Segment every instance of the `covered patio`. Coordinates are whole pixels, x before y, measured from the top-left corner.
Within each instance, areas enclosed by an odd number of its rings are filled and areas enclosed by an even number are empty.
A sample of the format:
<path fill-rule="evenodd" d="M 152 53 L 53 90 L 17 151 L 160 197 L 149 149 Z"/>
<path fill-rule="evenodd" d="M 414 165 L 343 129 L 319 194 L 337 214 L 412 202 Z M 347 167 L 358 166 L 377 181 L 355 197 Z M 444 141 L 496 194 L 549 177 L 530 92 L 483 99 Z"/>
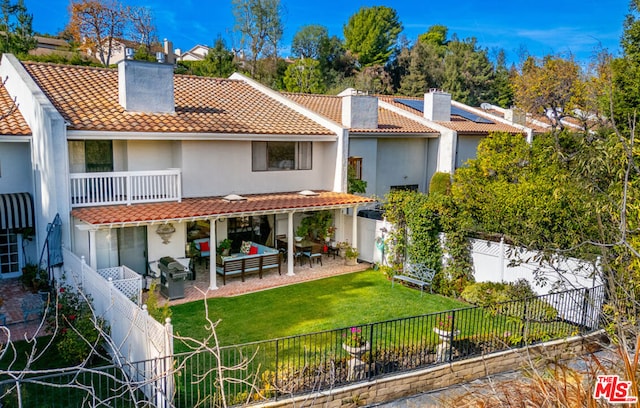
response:
<path fill-rule="evenodd" d="M 357 208 L 372 202 L 370 198 L 344 193 L 325 191 L 306 191 L 239 196 L 233 195 L 222 197 L 188 198 L 178 202 L 171 202 L 77 208 L 72 211 L 75 228 L 75 247 L 73 252 L 80 256 L 85 256 L 89 265 L 96 269 L 125 265 L 143 275 L 150 274 L 151 265 L 163 257 L 186 258 L 192 255 L 189 250 L 191 246 L 189 225 L 197 223 L 206 227 L 203 238 L 209 241 L 209 249 L 204 264 L 197 261 L 196 280 L 185 282 L 185 299 L 202 298 L 195 286 L 211 292 L 220 291 L 220 296 L 246 289 L 232 289 L 238 284 L 247 286 L 246 290 L 260 290 L 248 288 L 249 284 L 260 285 L 260 281 L 269 282 L 274 275 L 285 284 L 306 279 L 296 277 L 299 272 L 308 272 L 318 275 L 318 271 L 327 270 L 333 265 L 335 270 L 342 270 L 344 261 L 322 255 L 327 262 L 325 267 L 294 266 L 294 229 L 303 217 L 322 211 L 331 211 L 334 215 L 333 224 L 337 229 L 335 241 L 346 241 L 357 249 Z M 221 241 L 230 238 L 238 219 L 270 218 L 266 233 L 259 232 L 266 240 L 257 242 L 276 249 L 276 239 L 285 241 L 286 257 L 281 264 L 281 276 L 276 268 L 266 272 L 261 280 L 257 275 L 249 275 L 242 283 L 239 276 L 232 278 L 225 286 L 215 269 L 208 266 L 217 260 L 217 248 Z M 138 267 L 126 261 L 125 255 L 130 255 L 134 250 L 138 260 Z M 125 234 L 123 230 L 135 229 L 143 229 L 142 234 Z M 243 237 L 234 241 L 238 246 L 245 241 Z M 191 290 L 198 292 L 197 296 L 191 294 Z"/>
<path fill-rule="evenodd" d="M 169 301 L 170 305 L 180 304 L 200 300 L 204 298 L 225 297 L 241 295 L 247 293 L 308 281 L 320 279 L 343 274 L 357 272 L 368 269 L 372 265 L 366 262 L 362 262 L 355 265 L 345 265 L 345 260 L 337 255 L 334 260 L 333 255 L 323 255 L 322 265 L 314 263 L 312 268 L 307 261 L 303 265 L 295 264 L 293 277 L 286 274 L 286 262 L 282 267 L 282 272 L 280 276 L 277 269 L 272 269 L 265 272 L 261 280 L 257 274 L 248 275 L 243 283 L 239 275 L 227 280 L 226 285 L 222 285 L 222 278 L 217 276 L 217 290 L 209 290 L 209 266 L 205 263 L 196 263 L 196 279 L 192 281 L 185 281 L 184 291 L 185 297 Z"/>

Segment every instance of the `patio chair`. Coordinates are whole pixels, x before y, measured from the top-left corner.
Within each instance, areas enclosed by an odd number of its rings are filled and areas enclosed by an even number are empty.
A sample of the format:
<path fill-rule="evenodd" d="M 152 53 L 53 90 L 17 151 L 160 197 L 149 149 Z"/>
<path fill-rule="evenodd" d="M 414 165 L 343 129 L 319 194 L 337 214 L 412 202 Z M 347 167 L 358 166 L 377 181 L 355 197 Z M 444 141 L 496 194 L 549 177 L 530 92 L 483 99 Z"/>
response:
<path fill-rule="evenodd" d="M 199 258 L 202 262 L 204 259 L 207 263 L 209 263 L 210 251 L 210 243 L 209 238 L 200 238 L 202 239 L 197 239 L 193 241 L 197 250 L 199 251 Z"/>
<path fill-rule="evenodd" d="M 312 265 L 314 258 L 316 262 L 320 262 L 321 266 L 323 266 L 322 263 L 322 255 L 323 253 L 322 248 L 323 248 L 321 244 L 313 244 L 310 249 L 311 250 L 302 252 L 302 256 L 303 256 L 309 259 L 310 268 Z"/>
<path fill-rule="evenodd" d="M 276 247 L 280 253 L 282 258 L 284 262 L 287 262 L 288 256 L 288 250 L 287 246 L 286 235 L 277 235 L 276 238 Z"/>

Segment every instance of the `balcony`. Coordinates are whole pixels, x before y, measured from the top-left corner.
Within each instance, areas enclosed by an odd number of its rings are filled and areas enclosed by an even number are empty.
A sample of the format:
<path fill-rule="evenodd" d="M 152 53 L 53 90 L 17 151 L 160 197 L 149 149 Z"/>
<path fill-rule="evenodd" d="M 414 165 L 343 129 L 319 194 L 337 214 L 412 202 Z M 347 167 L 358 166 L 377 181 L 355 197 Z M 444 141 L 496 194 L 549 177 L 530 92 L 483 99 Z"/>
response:
<path fill-rule="evenodd" d="M 170 201 L 181 201 L 181 169 L 167 169 L 169 170 L 151 171 L 84 173 L 70 174 L 71 207 L 79 207 L 122 204 L 146 203 Z"/>

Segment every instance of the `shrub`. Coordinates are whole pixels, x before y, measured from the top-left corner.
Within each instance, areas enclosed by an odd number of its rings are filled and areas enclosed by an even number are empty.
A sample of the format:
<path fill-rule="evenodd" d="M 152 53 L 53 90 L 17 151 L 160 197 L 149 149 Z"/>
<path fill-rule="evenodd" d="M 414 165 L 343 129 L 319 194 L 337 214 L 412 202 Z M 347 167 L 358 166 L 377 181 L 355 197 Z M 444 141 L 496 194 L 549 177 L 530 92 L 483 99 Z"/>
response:
<path fill-rule="evenodd" d="M 169 307 L 168 303 L 166 303 L 161 306 L 159 305 L 159 301 L 157 287 L 157 283 L 153 282 L 149 288 L 148 295 L 146 303 L 149 315 L 159 322 L 163 324 L 165 323 L 166 319 L 172 317 L 172 311 Z"/>
<path fill-rule="evenodd" d="M 535 294 L 526 280 L 521 279 L 514 283 L 485 282 L 481 282 L 470 284 L 462 291 L 461 296 L 465 301 L 476 305 L 485 306 L 494 305 L 497 303 L 523 299 L 535 296 Z"/>
<path fill-rule="evenodd" d="M 70 365 L 75 365 L 91 357 L 94 347 L 100 346 L 100 329 L 106 329 L 104 320 L 94 316 L 89 303 L 79 294 L 66 287 L 62 286 L 58 291 L 56 300 L 51 306 L 52 310 L 48 313 L 47 324 L 50 331 L 54 333 L 54 343 L 63 362 Z"/>
<path fill-rule="evenodd" d="M 436 194 L 449 195 L 451 191 L 451 174 L 444 172 L 436 172 L 432 177 L 430 182 L 429 189 L 429 194 Z"/>

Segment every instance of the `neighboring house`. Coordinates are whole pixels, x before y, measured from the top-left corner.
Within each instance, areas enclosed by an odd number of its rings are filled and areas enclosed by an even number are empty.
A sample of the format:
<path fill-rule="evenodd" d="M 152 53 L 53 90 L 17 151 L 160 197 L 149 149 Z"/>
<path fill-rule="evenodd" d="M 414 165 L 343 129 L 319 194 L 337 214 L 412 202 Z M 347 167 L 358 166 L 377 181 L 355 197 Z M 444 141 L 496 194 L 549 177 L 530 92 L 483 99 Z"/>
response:
<path fill-rule="evenodd" d="M 516 108 L 507 109 L 487 103 L 482 103 L 480 109 L 483 111 L 498 118 L 505 119 L 516 125 L 526 126 L 533 130 L 533 134 L 540 134 L 548 132 L 553 128 L 549 118 L 543 116 L 533 115 Z M 584 122 L 588 125 L 595 125 L 594 121 L 590 118 L 585 121 L 581 121 L 573 117 L 565 116 L 561 120 L 562 125 L 573 131 L 585 131 Z M 576 112 L 576 115 L 580 115 L 580 112 Z"/>
<path fill-rule="evenodd" d="M 134 41 L 118 38 L 114 38 L 111 48 L 111 53 L 109 61 L 109 65 L 115 65 L 126 58 L 126 50 L 130 48 L 134 52 L 143 45 Z M 163 45 L 158 44 L 154 44 L 151 46 L 150 55 L 156 55 L 162 53 L 166 63 L 173 63 L 177 59 L 173 49 L 172 43 L 165 38 Z M 102 61 L 96 50 L 92 49 L 87 49 L 87 55 L 97 59 L 98 61 Z M 106 60 L 106 54 L 107 50 L 105 46 L 105 52 L 102 53 Z M 108 40 L 104 40 L 106 44 Z"/>
<path fill-rule="evenodd" d="M 31 131 L 25 120 L 4 87 L 0 87 L 0 279 L 5 278 L 18 277 L 21 273 L 21 269 L 27 262 L 36 262 L 37 250 L 37 243 L 32 241 L 36 224 L 33 198 L 35 194 L 34 178 L 37 174 L 36 169 L 32 166 Z"/>
<path fill-rule="evenodd" d="M 303 106 L 349 128 L 349 162 L 356 170 L 356 175 L 367 182 L 367 195 L 379 197 L 394 189 L 406 189 L 427 192 L 431 178 L 435 172 L 453 172 L 467 160 L 475 157 L 478 143 L 491 132 L 501 131 L 516 134 L 523 134 L 530 131 L 522 126 L 513 126 L 504 120 L 492 118 L 485 113 L 452 100 L 449 94 L 442 92 L 431 92 L 420 98 L 359 94 L 351 88 L 336 96 L 285 93 L 284 95 Z"/>
<path fill-rule="evenodd" d="M 338 228 L 338 240 L 356 241 L 343 226 L 351 221 L 351 232 L 356 230 L 356 217 L 345 216 L 343 209 L 354 210 L 372 200 L 346 193 L 346 148 L 348 134 L 343 128 L 317 115 L 308 113 L 282 96 L 240 75 L 227 79 L 173 75 L 173 65 L 127 60 L 121 61 L 117 70 L 113 69 L 21 62 L 6 53 L 0 65 L 0 76 L 8 78 L 7 91 L 17 97 L 20 111 L 31 128 L 37 236 L 45 236 L 47 224 L 59 213 L 63 224 L 62 244 L 83 257 L 95 269 L 125 265 L 141 273 L 147 272 L 147 263 L 165 256 L 184 257 L 192 237 L 209 236 L 213 244 L 231 235 L 273 245 L 275 235 L 287 234 L 291 250 L 294 227 L 308 211 L 331 210 Z M 293 252 L 289 250 L 288 273 L 293 273 Z M 216 288 L 215 274 L 211 273 L 210 288 Z M 215 245 L 211 245 L 211 255 L 215 257 Z"/>
<path fill-rule="evenodd" d="M 209 51 L 209 47 L 204 45 L 197 45 L 183 53 L 178 49 L 176 49 L 176 57 L 178 61 L 203 61 L 207 55 Z"/>

